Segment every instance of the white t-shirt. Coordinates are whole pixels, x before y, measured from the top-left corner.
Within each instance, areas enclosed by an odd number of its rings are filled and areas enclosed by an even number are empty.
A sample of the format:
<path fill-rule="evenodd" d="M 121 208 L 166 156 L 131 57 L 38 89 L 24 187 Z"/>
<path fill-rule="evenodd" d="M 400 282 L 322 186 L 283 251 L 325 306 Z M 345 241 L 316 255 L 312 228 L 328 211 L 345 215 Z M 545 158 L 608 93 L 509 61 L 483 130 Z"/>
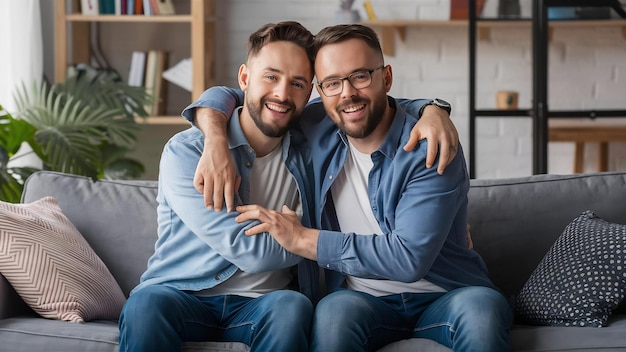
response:
<path fill-rule="evenodd" d="M 282 145 L 280 144 L 266 156 L 256 158 L 251 171 L 251 183 L 250 204 L 258 204 L 270 209 L 281 211 L 283 205 L 287 205 L 291 209 L 297 212 L 298 216 L 301 217 L 302 211 L 298 189 L 295 180 L 284 164 L 282 157 Z M 197 295 L 210 296 L 225 295 L 229 294 L 250 297 L 256 297 L 277 290 L 286 288 L 292 279 L 289 268 L 270 272 L 254 273 L 247 273 L 239 270 L 227 280 L 211 289 L 200 291 Z"/>
<path fill-rule="evenodd" d="M 350 149 L 344 166 L 331 187 L 332 194 L 339 224 L 342 232 L 352 232 L 362 235 L 383 235 L 379 225 L 372 211 L 367 193 L 369 173 L 373 166 L 370 155 L 359 152 L 353 145 L 349 143 Z M 346 282 L 349 289 L 368 293 L 375 296 L 379 296 L 407 292 L 419 293 L 428 292 L 445 292 L 446 290 L 424 279 L 411 283 L 389 280 L 365 279 L 352 276 L 347 276 Z"/>

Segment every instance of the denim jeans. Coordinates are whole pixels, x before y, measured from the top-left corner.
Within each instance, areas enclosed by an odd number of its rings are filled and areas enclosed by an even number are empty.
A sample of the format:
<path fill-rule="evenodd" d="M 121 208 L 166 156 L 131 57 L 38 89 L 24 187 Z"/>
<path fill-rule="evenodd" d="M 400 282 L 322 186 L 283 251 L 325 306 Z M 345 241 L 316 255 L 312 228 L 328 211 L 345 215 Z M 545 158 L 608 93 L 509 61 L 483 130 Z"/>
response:
<path fill-rule="evenodd" d="M 343 289 L 330 294 L 320 301 L 315 310 L 312 333 L 312 351 L 328 352 L 359 351 L 375 351 L 392 342 L 413 337 L 430 339 L 450 348 L 454 351 L 503 352 L 510 351 L 509 330 L 513 317 L 512 309 L 504 296 L 495 290 L 485 287 L 466 287 L 443 293 L 406 293 L 377 297 L 361 292 Z"/>
<path fill-rule="evenodd" d="M 285 290 L 275 291 L 256 298 L 251 298 L 232 295 L 209 297 L 199 297 L 164 285 L 152 285 L 139 290 L 130 296 L 124 307 L 119 321 L 120 335 L 120 351 L 145 352 L 165 352 L 180 351 L 183 341 L 217 341 L 240 342 L 247 344 L 254 351 L 308 351 L 310 330 L 313 311 L 313 305 L 307 297 L 295 291 Z"/>

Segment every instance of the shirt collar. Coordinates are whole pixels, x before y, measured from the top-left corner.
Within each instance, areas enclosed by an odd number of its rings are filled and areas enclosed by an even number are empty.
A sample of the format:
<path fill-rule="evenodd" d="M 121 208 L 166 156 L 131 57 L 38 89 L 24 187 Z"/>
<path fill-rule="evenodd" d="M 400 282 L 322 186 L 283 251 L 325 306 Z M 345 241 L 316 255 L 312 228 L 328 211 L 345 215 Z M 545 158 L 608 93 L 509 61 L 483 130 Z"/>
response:
<path fill-rule="evenodd" d="M 245 146 L 249 145 L 248 141 L 243 132 L 240 122 L 240 114 L 243 107 L 238 107 L 233 112 L 229 121 L 227 132 L 228 141 L 229 149 L 234 149 L 238 147 Z"/>
<path fill-rule="evenodd" d="M 229 120 L 228 128 L 227 133 L 229 148 L 230 150 L 240 147 L 248 147 L 252 149 L 241 127 L 240 120 L 240 115 L 243 107 L 237 107 L 234 111 Z M 288 154 L 291 138 L 291 134 L 288 130 L 282 139 L 282 151 L 283 159 L 285 159 Z"/>

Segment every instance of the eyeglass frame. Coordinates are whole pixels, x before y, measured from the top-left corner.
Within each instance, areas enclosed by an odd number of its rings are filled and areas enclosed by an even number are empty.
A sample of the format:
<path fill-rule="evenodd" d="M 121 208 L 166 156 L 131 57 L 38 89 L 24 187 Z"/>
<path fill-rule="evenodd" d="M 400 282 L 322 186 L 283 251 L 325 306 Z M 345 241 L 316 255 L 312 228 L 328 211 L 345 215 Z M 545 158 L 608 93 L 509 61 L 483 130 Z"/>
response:
<path fill-rule="evenodd" d="M 323 94 L 327 97 L 333 97 L 343 93 L 344 81 L 348 81 L 353 88 L 357 90 L 368 88 L 372 82 L 372 74 L 376 71 L 385 67 L 385 65 L 382 65 L 374 69 L 366 70 L 360 70 L 352 73 L 344 77 L 336 78 L 328 78 L 322 81 L 317 83 L 317 85 L 321 90 Z M 322 85 L 326 82 L 331 81 L 341 81 L 341 87 L 339 91 L 335 94 L 328 95 L 325 91 Z M 350 78 L 358 74 L 362 74 L 366 73 L 369 75 L 369 83 L 365 86 L 359 88 L 355 87 L 351 79 Z"/>

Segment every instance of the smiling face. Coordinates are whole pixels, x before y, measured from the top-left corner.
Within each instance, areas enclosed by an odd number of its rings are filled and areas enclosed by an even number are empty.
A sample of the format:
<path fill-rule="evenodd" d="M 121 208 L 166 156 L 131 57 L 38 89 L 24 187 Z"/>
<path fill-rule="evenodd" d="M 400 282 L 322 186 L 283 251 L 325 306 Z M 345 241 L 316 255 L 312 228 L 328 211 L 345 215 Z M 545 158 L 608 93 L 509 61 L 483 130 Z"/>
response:
<path fill-rule="evenodd" d="M 313 76 L 309 59 L 305 50 L 301 47 L 291 42 L 285 41 L 276 41 L 267 44 L 261 48 L 259 52 L 249 57 L 247 63 L 239 68 L 239 83 L 241 88 L 245 93 L 245 101 L 242 113 L 242 127 L 246 133 L 251 132 L 250 119 L 263 135 L 274 138 L 282 137 L 289 128 L 295 123 L 302 113 L 311 93 Z"/>
<path fill-rule="evenodd" d="M 347 136 L 354 138 L 361 139 L 370 137 L 377 129 L 381 128 L 381 121 L 388 116 L 388 103 L 386 95 L 391 85 L 391 69 L 388 65 L 378 70 L 377 68 L 382 66 L 382 56 L 360 39 L 350 39 L 322 46 L 317 53 L 315 63 L 315 71 L 318 81 L 322 82 L 331 78 L 342 78 L 357 72 L 366 72 L 371 71 L 371 83 L 367 88 L 355 89 L 347 79 L 342 81 L 343 89 L 341 93 L 335 96 L 327 97 L 318 86 L 316 86 L 328 115 Z"/>

